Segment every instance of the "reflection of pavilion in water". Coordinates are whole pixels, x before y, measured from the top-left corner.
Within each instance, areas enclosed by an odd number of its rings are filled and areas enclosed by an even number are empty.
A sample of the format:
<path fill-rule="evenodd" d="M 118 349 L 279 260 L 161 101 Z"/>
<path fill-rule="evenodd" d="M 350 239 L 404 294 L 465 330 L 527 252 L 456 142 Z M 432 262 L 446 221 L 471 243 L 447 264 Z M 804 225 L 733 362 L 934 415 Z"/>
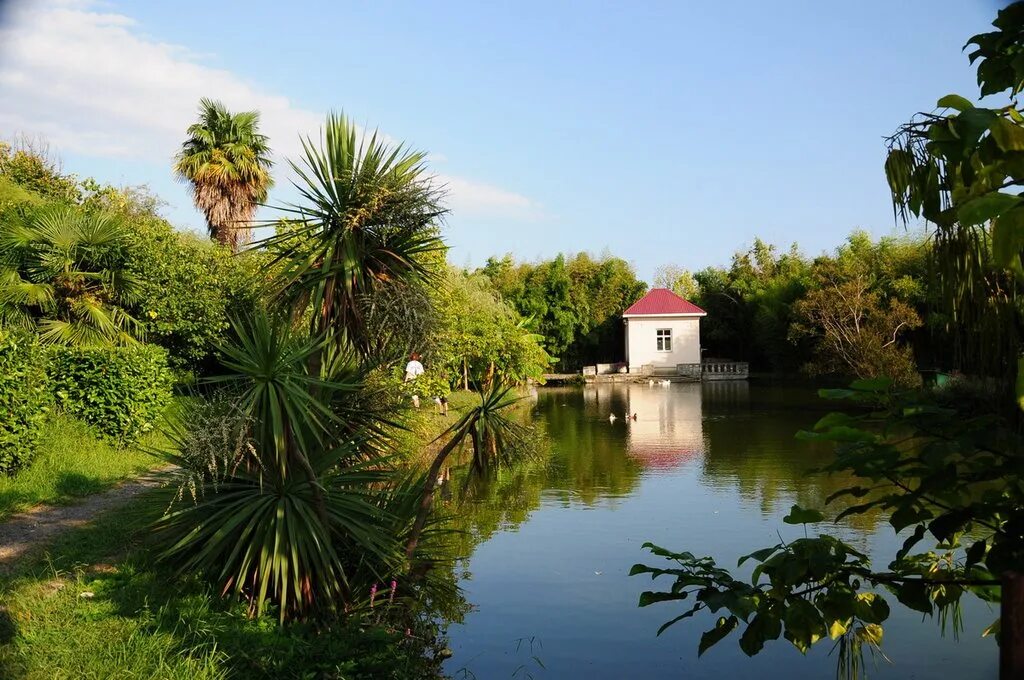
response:
<path fill-rule="evenodd" d="M 674 384 L 669 386 L 640 384 L 605 383 L 585 387 L 585 411 L 590 416 L 607 418 L 611 413 L 618 417 L 610 426 L 626 428 L 626 453 L 646 468 L 671 469 L 703 455 L 704 445 L 702 418 L 702 384 Z M 638 418 L 634 421 L 626 421 L 626 414 L 635 414 Z"/>

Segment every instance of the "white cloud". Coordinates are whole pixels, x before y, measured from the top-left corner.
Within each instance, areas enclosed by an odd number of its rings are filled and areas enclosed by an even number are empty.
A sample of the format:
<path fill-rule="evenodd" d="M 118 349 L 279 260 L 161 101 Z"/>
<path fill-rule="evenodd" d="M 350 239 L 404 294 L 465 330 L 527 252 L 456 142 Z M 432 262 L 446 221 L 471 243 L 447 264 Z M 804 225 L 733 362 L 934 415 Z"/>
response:
<path fill-rule="evenodd" d="M 137 159 L 169 166 L 186 127 L 194 119 L 198 98 L 212 95 L 234 110 L 258 109 L 261 113 L 263 131 L 268 135 L 278 157 L 295 157 L 299 150 L 299 135 L 316 135 L 324 116 L 297 106 L 286 97 L 266 91 L 231 72 L 205 64 L 202 56 L 182 46 L 161 42 L 147 35 L 132 17 L 102 11 L 90 0 L 25 1 L 11 5 L 0 33 L 0 128 L 2 134 L 26 133 L 43 135 L 55 148 L 92 156 Z M 521 216 L 539 215 L 537 207 L 525 196 L 474 180 L 444 175 L 438 178 L 450 188 L 450 202 L 457 215 L 506 214 L 511 211 Z"/>

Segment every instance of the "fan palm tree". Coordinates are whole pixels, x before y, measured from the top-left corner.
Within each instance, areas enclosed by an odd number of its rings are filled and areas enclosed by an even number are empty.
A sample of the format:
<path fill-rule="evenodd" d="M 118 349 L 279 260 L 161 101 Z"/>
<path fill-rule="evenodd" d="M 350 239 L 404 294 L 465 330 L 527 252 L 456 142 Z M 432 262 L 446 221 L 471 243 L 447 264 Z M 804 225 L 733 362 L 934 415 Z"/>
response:
<path fill-rule="evenodd" d="M 124 223 L 109 214 L 84 211 L 70 206 L 61 206 L 40 212 L 23 223 L 9 222 L 0 227 L 0 321 L 12 325 L 37 326 L 42 342 L 86 346 L 133 343 L 142 337 L 142 326 L 122 307 L 137 301 L 137 283 L 125 268 L 129 233 Z"/>
<path fill-rule="evenodd" d="M 261 243 L 276 256 L 270 266 L 281 272 L 281 296 L 298 315 L 311 309 L 311 334 L 329 338 L 331 347 L 349 346 L 368 357 L 376 343 L 367 329 L 366 306 L 383 290 L 403 284 L 420 284 L 433 276 L 427 255 L 445 248 L 437 228 L 446 211 L 440 204 L 442 193 L 432 182 L 424 164 L 425 154 L 385 143 L 375 133 L 362 138 L 353 122 L 343 115 L 330 114 L 319 144 L 304 138 L 301 162 L 291 164 L 299 180 L 295 184 L 303 203 L 279 208 L 289 216 L 277 233 Z"/>
<path fill-rule="evenodd" d="M 192 185 L 194 204 L 205 214 L 210 236 L 235 251 L 251 240 L 253 218 L 258 205 L 266 200 L 268 191 L 273 184 L 270 171 L 272 165 L 267 137 L 259 133 L 259 112 L 253 111 L 231 114 L 221 102 L 202 98 L 199 107 L 199 121 L 187 128 L 188 137 L 175 157 L 174 172 L 179 179 Z"/>

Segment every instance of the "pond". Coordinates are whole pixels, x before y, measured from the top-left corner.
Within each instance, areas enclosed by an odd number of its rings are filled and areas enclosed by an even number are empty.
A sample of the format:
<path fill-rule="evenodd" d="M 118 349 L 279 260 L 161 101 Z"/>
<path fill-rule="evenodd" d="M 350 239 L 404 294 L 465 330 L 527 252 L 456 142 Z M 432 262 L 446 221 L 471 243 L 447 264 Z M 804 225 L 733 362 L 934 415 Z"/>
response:
<path fill-rule="evenodd" d="M 739 650 L 736 633 L 697 659 L 699 635 L 714 624 L 707 613 L 677 624 L 656 638 L 657 627 L 683 610 L 678 602 L 637 608 L 639 593 L 651 587 L 649 576 L 627 576 L 633 563 L 658 564 L 658 559 L 640 548 L 645 541 L 714 558 L 723 566 L 733 567 L 739 555 L 803 535 L 803 528 L 780 521 L 794 503 L 821 508 L 826 497 L 848 481 L 810 473 L 831 455 L 831 448 L 794 440 L 794 433 L 810 426 L 831 407 L 809 387 L 734 382 L 671 385 L 609 384 L 579 388 L 541 388 L 534 398 L 533 419 L 551 439 L 550 456 L 503 472 L 455 508 L 468 543 L 456 573 L 472 610 L 448 630 L 454 655 L 444 668 L 454 678 L 717 678 L 835 678 L 836 659 L 831 642 L 820 643 L 805 657 L 781 638 L 750 659 Z M 997 675 L 997 649 L 993 639 L 980 639 L 980 631 L 999 615 L 986 604 L 965 598 L 964 630 L 956 641 L 950 629 L 943 637 L 938 621 L 905 609 L 888 596 L 893 612 L 885 626 L 884 659 L 868 666 L 871 678 L 991 678 Z M 866 514 L 834 527 L 834 531 L 886 565 L 903 541 L 893 535 L 884 517 Z M 626 413 L 637 413 L 637 421 L 625 421 Z"/>

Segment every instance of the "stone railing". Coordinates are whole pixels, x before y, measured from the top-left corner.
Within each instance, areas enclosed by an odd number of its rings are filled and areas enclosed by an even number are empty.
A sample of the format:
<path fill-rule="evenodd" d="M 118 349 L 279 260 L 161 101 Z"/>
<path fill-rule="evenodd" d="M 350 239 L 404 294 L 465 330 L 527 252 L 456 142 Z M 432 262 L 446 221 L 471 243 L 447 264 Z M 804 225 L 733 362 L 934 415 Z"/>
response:
<path fill-rule="evenodd" d="M 736 362 L 708 361 L 701 364 L 702 380 L 746 380 L 749 376 L 749 364 L 746 362 Z"/>

